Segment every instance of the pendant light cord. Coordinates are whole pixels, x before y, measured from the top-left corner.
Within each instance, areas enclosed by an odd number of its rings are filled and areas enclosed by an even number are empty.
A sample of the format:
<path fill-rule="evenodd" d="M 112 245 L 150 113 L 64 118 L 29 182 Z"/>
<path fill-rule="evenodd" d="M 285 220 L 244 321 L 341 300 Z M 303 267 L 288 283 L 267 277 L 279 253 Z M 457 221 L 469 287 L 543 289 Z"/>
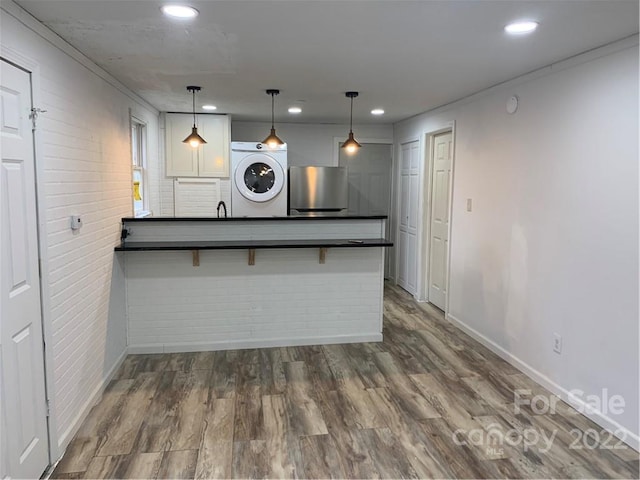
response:
<path fill-rule="evenodd" d="M 195 88 L 193 91 L 192 89 L 193 107 L 193 126 L 196 127 L 196 121 L 195 102 Z"/>
<path fill-rule="evenodd" d="M 350 133 L 352 133 L 352 126 L 353 108 L 353 99 L 354 97 L 352 95 L 351 100 L 350 117 Z"/>
<path fill-rule="evenodd" d="M 274 95 L 275 94 L 271 93 L 272 101 L 272 127 L 270 128 L 274 129 Z"/>

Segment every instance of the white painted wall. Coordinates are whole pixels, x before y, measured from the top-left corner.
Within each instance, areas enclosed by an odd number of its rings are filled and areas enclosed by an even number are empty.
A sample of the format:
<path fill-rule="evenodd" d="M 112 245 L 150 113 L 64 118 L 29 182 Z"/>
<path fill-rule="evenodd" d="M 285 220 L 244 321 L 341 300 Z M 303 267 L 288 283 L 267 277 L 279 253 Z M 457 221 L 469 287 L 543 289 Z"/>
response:
<path fill-rule="evenodd" d="M 627 404 L 623 415 L 594 416 L 595 420 L 613 430 L 617 424 L 628 430 L 626 439 L 637 447 L 639 401 L 638 296 L 638 39 L 620 46 L 616 53 L 596 52 L 547 69 L 446 108 L 401 122 L 395 126 L 396 152 L 404 139 L 421 138 L 424 153 L 424 134 L 455 120 L 455 161 L 451 245 L 449 316 L 456 322 L 557 392 L 575 389 L 601 396 L 602 389 L 623 396 Z M 513 93 L 520 97 L 520 107 L 515 115 L 507 115 L 504 105 Z M 563 336 L 563 350 L 561 356 L 552 351 L 554 332 Z M 473 212 L 466 212 L 466 198 L 473 199 Z"/>
<path fill-rule="evenodd" d="M 276 127 L 278 136 L 287 143 L 289 166 L 338 166 L 338 157 L 334 158 L 334 137 L 345 141 L 349 131 L 349 125 L 281 123 L 277 122 Z M 232 141 L 260 141 L 266 137 L 270 130 L 271 124 L 259 122 L 232 122 Z M 365 138 L 372 139 L 393 139 L 393 125 L 382 125 L 354 125 L 353 129 L 356 140 Z"/>
<path fill-rule="evenodd" d="M 126 350 L 126 327 L 122 314 L 124 294 L 121 265 L 115 262 L 113 249 L 119 242 L 120 217 L 132 215 L 130 134 L 129 129 L 130 110 L 148 125 L 149 156 L 157 155 L 158 112 L 80 54 L 10 1 L 3 1 L 1 14 L 2 30 L 0 41 L 4 52 L 10 51 L 38 65 L 34 78 L 36 106 L 48 111 L 40 116 L 36 138 L 37 161 L 40 174 L 40 202 L 44 216 L 43 278 L 45 302 L 45 329 L 51 334 L 47 345 L 49 352 L 50 389 L 53 394 L 54 460 L 66 445 L 104 383 Z M 70 215 L 82 215 L 84 226 L 77 234 L 70 231 Z"/>

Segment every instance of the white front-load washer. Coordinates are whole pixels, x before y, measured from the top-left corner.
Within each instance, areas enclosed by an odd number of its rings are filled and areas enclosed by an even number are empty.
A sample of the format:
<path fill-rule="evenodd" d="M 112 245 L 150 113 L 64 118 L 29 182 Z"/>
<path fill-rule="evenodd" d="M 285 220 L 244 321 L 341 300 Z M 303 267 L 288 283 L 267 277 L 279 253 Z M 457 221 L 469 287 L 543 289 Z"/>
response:
<path fill-rule="evenodd" d="M 235 217 L 250 217 L 287 216 L 288 186 L 287 176 L 288 170 L 286 144 L 274 149 L 270 148 L 265 144 L 257 142 L 231 142 L 231 215 Z"/>

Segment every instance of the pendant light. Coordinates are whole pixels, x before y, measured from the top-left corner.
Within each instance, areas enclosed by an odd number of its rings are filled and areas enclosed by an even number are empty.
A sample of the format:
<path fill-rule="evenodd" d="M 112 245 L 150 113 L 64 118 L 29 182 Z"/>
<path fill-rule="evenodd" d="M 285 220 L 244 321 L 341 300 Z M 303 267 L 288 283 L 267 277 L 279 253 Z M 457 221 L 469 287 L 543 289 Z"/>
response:
<path fill-rule="evenodd" d="M 196 148 L 203 144 L 207 143 L 198 133 L 196 125 L 195 99 L 195 93 L 201 90 L 201 86 L 186 86 L 187 90 L 192 93 L 193 101 L 193 122 L 192 133 L 187 137 L 183 141 L 183 143 L 188 143 L 191 147 Z"/>
<path fill-rule="evenodd" d="M 280 91 L 276 89 L 269 89 L 265 92 L 271 96 L 272 101 L 271 110 L 271 116 L 272 122 L 270 134 L 261 142 L 272 149 L 284 145 L 284 142 L 276 135 L 276 131 L 274 125 L 274 97 L 280 93 Z"/>
<path fill-rule="evenodd" d="M 357 97 L 360 94 L 357 92 L 351 91 L 344 93 L 346 97 L 351 99 L 350 124 L 350 129 L 348 139 L 344 142 L 342 146 L 348 154 L 352 154 L 356 152 L 361 146 L 355 139 L 352 131 L 353 109 L 353 99 Z"/>

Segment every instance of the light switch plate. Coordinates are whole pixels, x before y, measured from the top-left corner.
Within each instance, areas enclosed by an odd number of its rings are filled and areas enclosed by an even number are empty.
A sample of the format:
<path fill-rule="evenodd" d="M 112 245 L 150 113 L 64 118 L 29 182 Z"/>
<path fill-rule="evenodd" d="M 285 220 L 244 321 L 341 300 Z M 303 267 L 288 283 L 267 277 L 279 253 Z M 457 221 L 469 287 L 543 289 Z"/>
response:
<path fill-rule="evenodd" d="M 472 199 L 470 198 L 468 198 L 466 202 L 466 208 L 467 212 L 471 212 L 472 210 Z"/>

